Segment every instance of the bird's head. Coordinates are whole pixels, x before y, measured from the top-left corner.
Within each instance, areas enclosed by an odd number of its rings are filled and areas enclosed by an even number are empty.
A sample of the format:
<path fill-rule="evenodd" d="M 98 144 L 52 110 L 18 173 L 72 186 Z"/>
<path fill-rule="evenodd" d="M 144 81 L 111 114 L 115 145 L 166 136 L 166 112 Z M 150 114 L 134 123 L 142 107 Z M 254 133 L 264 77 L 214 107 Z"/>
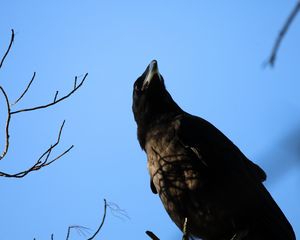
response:
<path fill-rule="evenodd" d="M 159 105 L 159 102 L 161 102 L 166 91 L 163 78 L 160 74 L 158 68 L 157 60 L 153 60 L 147 67 L 143 73 L 135 82 L 133 88 L 133 106 L 132 106 L 135 119 L 138 124 L 146 115 L 153 114 L 157 109 Z"/>
<path fill-rule="evenodd" d="M 170 95 L 166 89 L 163 78 L 159 71 L 157 61 L 153 60 L 147 67 L 143 74 L 135 81 L 133 88 L 133 103 L 132 107 L 135 119 L 138 125 L 146 125 L 154 121 L 167 113 L 173 112 L 179 108 Z"/>

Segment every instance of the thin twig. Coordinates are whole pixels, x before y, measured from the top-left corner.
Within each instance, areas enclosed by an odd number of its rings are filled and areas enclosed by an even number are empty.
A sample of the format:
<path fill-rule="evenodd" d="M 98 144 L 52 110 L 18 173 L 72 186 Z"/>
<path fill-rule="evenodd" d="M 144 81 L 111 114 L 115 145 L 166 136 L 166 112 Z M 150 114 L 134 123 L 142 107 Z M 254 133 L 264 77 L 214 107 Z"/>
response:
<path fill-rule="evenodd" d="M 77 89 L 81 87 L 85 80 L 88 75 L 88 73 L 86 73 L 83 78 L 82 80 L 76 88 L 75 88 L 66 95 L 58 99 L 54 99 L 54 101 L 50 103 L 43 105 L 35 107 L 25 109 L 21 109 L 16 111 L 12 111 L 11 114 L 16 114 L 22 112 L 32 111 L 40 109 L 47 108 L 62 101 L 72 95 Z"/>
<path fill-rule="evenodd" d="M 90 240 L 94 239 L 94 238 L 100 231 L 105 221 L 106 216 L 107 204 L 106 199 L 104 199 L 104 211 L 103 215 L 102 220 L 98 228 L 94 234 L 89 238 L 86 240 Z"/>
<path fill-rule="evenodd" d="M 102 220 L 98 228 L 95 233 L 94 233 L 92 237 L 91 237 L 86 240 L 91 240 L 98 234 L 102 227 L 105 221 L 106 216 L 106 212 L 108 204 L 107 203 L 105 198 L 104 201 L 104 211 L 103 215 Z M 76 229 L 78 231 L 82 234 L 84 233 L 83 230 L 89 230 L 89 228 L 83 226 L 77 225 L 72 225 L 74 226 L 69 226 L 68 229 L 67 233 L 66 238 L 65 240 L 69 240 L 71 232 L 72 229 Z"/>
<path fill-rule="evenodd" d="M 57 99 L 57 98 L 59 91 L 56 91 L 56 93 L 53 101 L 54 103 Z"/>
<path fill-rule="evenodd" d="M 0 156 L 0 160 L 4 158 L 8 150 L 9 146 L 9 126 L 11 117 L 10 110 L 10 106 L 8 97 L 4 89 L 0 86 L 0 89 L 5 98 L 7 109 L 7 117 L 5 129 L 5 145 L 4 149 L 1 154 Z"/>
<path fill-rule="evenodd" d="M 270 56 L 265 65 L 269 65 L 272 67 L 274 67 L 279 47 L 280 47 L 281 43 L 287 32 L 291 24 L 295 18 L 300 9 L 300 0 L 298 0 L 296 4 L 292 10 L 290 14 L 286 20 L 276 39 Z"/>
<path fill-rule="evenodd" d="M 26 170 L 22 171 L 18 173 L 13 174 L 3 173 L 5 172 L 0 172 L 0 177 L 17 178 L 21 178 L 25 176 L 29 173 L 35 171 L 36 171 L 51 164 L 60 158 L 64 155 L 68 153 L 74 146 L 73 145 L 71 146 L 59 155 L 52 159 L 53 160 L 48 160 L 53 149 L 59 144 L 61 136 L 65 121 L 63 121 L 62 125 L 61 125 L 57 139 L 57 141 L 52 145 L 41 155 L 33 166 Z M 42 160 L 45 156 L 45 158 L 42 162 Z"/>
<path fill-rule="evenodd" d="M 21 95 L 12 105 L 14 105 L 18 103 L 24 96 L 29 89 L 36 75 L 36 73 L 35 71 L 29 83 L 24 91 Z"/>
<path fill-rule="evenodd" d="M 74 85 L 74 90 L 76 88 L 77 84 L 77 78 L 79 77 L 75 76 Z"/>
<path fill-rule="evenodd" d="M 11 29 L 11 37 L 9 45 L 6 51 L 1 60 L 0 65 L 0 70 L 2 66 L 5 59 L 9 52 L 14 41 L 14 31 L 15 30 Z"/>
<path fill-rule="evenodd" d="M 73 226 L 69 226 L 68 229 L 67 233 L 66 240 L 70 240 L 69 239 L 71 232 L 72 229 L 76 229 L 77 231 L 78 233 L 79 231 L 80 235 L 84 235 L 87 233 L 83 232 L 91 229 L 88 228 L 83 226 L 77 225 L 71 225 Z"/>
<path fill-rule="evenodd" d="M 82 80 L 77 87 L 77 77 L 75 77 L 74 89 L 67 94 L 63 97 L 57 100 L 58 92 L 55 95 L 54 101 L 51 103 L 33 108 L 19 110 L 12 112 L 10 106 L 15 104 L 19 102 L 25 95 L 29 89 L 32 83 L 35 78 L 36 73 L 34 71 L 32 78 L 24 91 L 20 96 L 15 102 L 14 104 L 10 104 L 9 99 L 4 89 L 0 85 L 0 91 L 4 96 L 7 107 L 7 118 L 5 128 L 5 145 L 3 150 L 0 156 L 0 160 L 4 158 L 8 152 L 9 146 L 9 129 L 11 117 L 13 114 L 25 111 L 31 111 L 43 108 L 49 107 L 67 98 L 73 94 L 77 89 L 81 87 L 86 78 L 88 73 L 85 74 Z M 59 144 L 61 136 L 62 130 L 65 122 L 64 120 L 61 126 L 59 132 L 56 142 L 47 149 L 38 159 L 33 166 L 26 170 L 13 174 L 6 173 L 4 172 L 0 172 L 0 177 L 21 178 L 25 176 L 29 173 L 38 170 L 51 164 L 66 154 L 74 147 L 73 145 L 57 156 L 49 160 L 53 149 Z M 0 68 L 1 68 L 9 52 L 14 41 L 14 30 L 12 29 L 11 39 L 8 47 L 0 62 Z M 52 234 L 51 238 L 55 237 Z"/>
<path fill-rule="evenodd" d="M 113 216 L 118 218 L 122 220 L 129 219 L 130 219 L 130 218 L 127 212 L 126 211 L 126 210 L 120 208 L 117 204 L 112 202 L 108 202 L 107 205 L 111 212 Z"/>
<path fill-rule="evenodd" d="M 154 233 L 150 231 L 149 231 L 144 232 L 153 240 L 160 240 Z"/>

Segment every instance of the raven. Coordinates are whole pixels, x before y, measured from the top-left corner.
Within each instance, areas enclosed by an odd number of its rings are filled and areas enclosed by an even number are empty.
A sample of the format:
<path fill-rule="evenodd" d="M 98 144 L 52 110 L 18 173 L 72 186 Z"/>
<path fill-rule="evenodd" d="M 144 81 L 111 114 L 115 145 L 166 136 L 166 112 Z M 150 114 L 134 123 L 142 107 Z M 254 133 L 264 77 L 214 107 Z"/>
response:
<path fill-rule="evenodd" d="M 148 66 L 145 71 L 134 83 L 132 108 L 137 127 L 137 134 L 140 145 L 147 155 L 147 165 L 150 175 L 150 185 L 153 193 L 158 193 L 163 204 L 170 217 L 181 230 L 187 226 L 187 234 L 206 240 L 296 240 L 295 235 L 289 222 L 262 183 L 266 178 L 265 172 L 257 165 L 249 160 L 225 135 L 209 122 L 201 118 L 190 114 L 182 110 L 175 102 L 165 87 L 164 80 L 158 69 L 157 61 L 153 60 Z"/>

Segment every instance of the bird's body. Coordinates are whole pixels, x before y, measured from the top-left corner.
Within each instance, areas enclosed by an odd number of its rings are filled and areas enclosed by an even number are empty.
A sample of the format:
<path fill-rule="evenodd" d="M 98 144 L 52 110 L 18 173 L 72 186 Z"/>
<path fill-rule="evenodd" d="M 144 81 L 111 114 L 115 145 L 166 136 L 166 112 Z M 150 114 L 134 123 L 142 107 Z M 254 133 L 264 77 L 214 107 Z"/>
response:
<path fill-rule="evenodd" d="M 227 232 L 227 228 L 230 228 L 231 222 L 227 219 L 225 211 L 214 202 L 219 201 L 220 190 L 220 186 L 214 189 L 213 185 L 213 181 L 209 181 L 209 177 L 207 173 L 207 166 L 201 162 L 202 155 L 200 156 L 190 148 L 184 145 L 181 141 L 178 135 L 180 128 L 181 115 L 175 118 L 176 119 L 166 123 L 165 127 L 160 126 L 152 131 L 147 137 L 145 148 L 148 158 L 148 167 L 154 189 L 159 195 L 166 210 L 172 219 L 181 230 L 186 217 L 189 223 L 189 229 L 194 235 L 211 237 L 209 239 L 215 239 L 217 232 Z M 231 237 L 235 234 L 232 232 Z"/>
<path fill-rule="evenodd" d="M 266 240 L 270 239 L 283 240 L 294 240 L 295 236 L 289 223 L 262 183 L 266 177 L 265 172 L 255 164 L 246 158 L 243 154 L 230 140 L 211 124 L 203 119 L 184 112 L 173 100 L 165 88 L 163 80 L 157 69 L 157 64 L 154 60 L 148 67 L 143 75 L 136 81 L 133 99 L 133 111 L 138 127 L 138 137 L 141 147 L 147 154 L 147 163 L 151 180 L 151 188 L 154 193 L 158 193 L 167 212 L 178 227 L 182 229 L 186 218 L 189 234 L 205 240 Z"/>

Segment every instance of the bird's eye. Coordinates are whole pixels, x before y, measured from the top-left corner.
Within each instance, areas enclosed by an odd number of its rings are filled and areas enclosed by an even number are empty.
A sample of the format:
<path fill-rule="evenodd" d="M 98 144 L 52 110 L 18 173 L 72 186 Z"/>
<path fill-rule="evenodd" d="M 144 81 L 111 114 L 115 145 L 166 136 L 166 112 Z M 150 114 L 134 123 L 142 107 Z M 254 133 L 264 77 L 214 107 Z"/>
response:
<path fill-rule="evenodd" d="M 141 85 L 140 87 L 139 84 L 137 84 L 134 86 L 134 90 L 135 92 L 140 94 L 142 91 Z"/>

